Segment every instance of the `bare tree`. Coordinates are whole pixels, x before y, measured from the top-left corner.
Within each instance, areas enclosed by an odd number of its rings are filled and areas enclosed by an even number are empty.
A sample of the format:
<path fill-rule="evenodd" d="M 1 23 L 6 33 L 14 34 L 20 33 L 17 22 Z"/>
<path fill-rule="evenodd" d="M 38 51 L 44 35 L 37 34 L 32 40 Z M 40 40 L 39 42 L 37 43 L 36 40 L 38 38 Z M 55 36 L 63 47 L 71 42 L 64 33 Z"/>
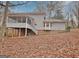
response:
<path fill-rule="evenodd" d="M 48 7 L 49 17 L 50 19 L 51 17 L 52 11 L 55 12 L 57 12 L 57 10 L 62 10 L 63 6 L 63 1 L 50 1 L 49 3 L 48 1 L 47 9 Z"/>
<path fill-rule="evenodd" d="M 56 10 L 55 15 L 51 18 L 60 19 L 64 19 L 63 12 L 60 10 Z"/>
<path fill-rule="evenodd" d="M 76 9 L 75 11 L 75 2 L 72 1 L 70 2 L 66 5 L 65 6 L 64 13 L 66 17 L 65 17 L 68 21 L 68 25 L 72 25 L 70 26 L 74 28 L 75 26 L 76 28 L 76 23 L 74 19 Z"/>
<path fill-rule="evenodd" d="M 63 6 L 63 1 L 45 1 L 47 2 L 39 1 L 41 2 L 37 2 L 37 6 L 36 10 L 39 12 L 44 12 L 48 15 L 45 15 L 49 18 L 51 18 L 52 12 L 52 11 L 56 13 L 58 9 L 59 10 L 62 10 Z"/>
<path fill-rule="evenodd" d="M 35 12 L 46 12 L 46 7 L 47 9 L 46 2 L 41 1 L 37 1 L 36 4 L 37 4 L 36 7 Z"/>
<path fill-rule="evenodd" d="M 76 17 L 76 18 L 78 21 L 78 29 L 79 27 L 79 1 L 77 1 L 73 2 L 74 6 L 73 5 L 74 9 L 73 7 L 73 12 Z"/>

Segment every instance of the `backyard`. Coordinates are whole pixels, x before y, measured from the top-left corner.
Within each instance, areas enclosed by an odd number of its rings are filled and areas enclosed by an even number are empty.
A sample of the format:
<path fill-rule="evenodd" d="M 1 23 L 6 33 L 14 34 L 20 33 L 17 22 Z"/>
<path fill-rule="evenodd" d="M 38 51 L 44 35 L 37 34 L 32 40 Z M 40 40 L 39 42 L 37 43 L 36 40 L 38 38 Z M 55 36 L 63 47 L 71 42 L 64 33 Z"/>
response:
<path fill-rule="evenodd" d="M 41 58 L 45 57 L 49 58 L 50 57 L 79 57 L 79 29 L 74 29 L 69 32 L 57 33 L 58 34 L 48 35 L 38 35 L 23 37 L 12 37 L 14 38 L 9 37 L 5 38 L 7 37 L 3 38 L 0 38 L 0 54 L 1 56 L 12 57 L 19 57 L 17 58 L 24 57 L 43 57 Z"/>

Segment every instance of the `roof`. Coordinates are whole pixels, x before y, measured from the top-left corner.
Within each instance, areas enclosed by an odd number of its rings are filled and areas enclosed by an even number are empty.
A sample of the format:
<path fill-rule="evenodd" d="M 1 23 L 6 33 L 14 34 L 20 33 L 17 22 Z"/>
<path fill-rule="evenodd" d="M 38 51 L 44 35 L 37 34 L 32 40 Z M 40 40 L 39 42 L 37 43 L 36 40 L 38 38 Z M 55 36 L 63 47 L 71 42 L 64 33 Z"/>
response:
<path fill-rule="evenodd" d="M 58 23 L 63 23 L 67 22 L 67 20 L 59 19 L 53 19 L 51 20 L 45 20 L 42 22 L 47 22 Z"/>
<path fill-rule="evenodd" d="M 25 16 L 36 15 L 45 15 L 45 13 L 11 13 L 7 15 L 12 16 Z"/>
<path fill-rule="evenodd" d="M 37 15 L 45 15 L 45 13 L 8 13 L 8 16 L 24 16 L 27 17 L 25 16 Z M 1 14 L 0 16 L 2 16 Z"/>

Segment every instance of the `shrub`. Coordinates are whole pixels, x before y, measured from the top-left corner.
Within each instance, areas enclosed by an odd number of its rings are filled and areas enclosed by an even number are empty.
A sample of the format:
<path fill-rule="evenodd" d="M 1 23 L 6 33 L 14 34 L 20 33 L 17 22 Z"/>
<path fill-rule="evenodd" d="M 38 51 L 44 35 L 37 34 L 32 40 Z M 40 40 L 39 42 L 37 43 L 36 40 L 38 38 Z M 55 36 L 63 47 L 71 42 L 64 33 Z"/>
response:
<path fill-rule="evenodd" d="M 70 26 L 67 26 L 66 29 L 69 33 L 71 28 Z"/>

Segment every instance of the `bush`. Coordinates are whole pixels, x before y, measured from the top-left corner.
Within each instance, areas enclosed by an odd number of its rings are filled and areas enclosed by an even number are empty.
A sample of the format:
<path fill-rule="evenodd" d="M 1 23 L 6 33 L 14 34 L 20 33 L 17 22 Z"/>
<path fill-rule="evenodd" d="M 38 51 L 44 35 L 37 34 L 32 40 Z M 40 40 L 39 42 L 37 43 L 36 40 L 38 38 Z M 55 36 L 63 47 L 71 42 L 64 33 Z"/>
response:
<path fill-rule="evenodd" d="M 66 29 L 69 33 L 71 28 L 70 25 L 69 27 L 68 25 Z"/>

